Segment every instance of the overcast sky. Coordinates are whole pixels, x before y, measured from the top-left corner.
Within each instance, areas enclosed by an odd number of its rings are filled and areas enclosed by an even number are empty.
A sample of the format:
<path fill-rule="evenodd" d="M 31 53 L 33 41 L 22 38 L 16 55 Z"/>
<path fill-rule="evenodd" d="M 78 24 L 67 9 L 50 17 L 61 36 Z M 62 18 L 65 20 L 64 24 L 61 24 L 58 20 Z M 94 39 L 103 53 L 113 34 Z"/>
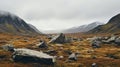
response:
<path fill-rule="evenodd" d="M 32 24 L 38 28 L 38 29 L 43 30 L 56 30 L 69 28 L 75 26 L 79 26 L 85 24 L 91 23 L 97 21 L 106 23 L 111 17 L 119 13 L 120 11 L 120 0 L 0 0 L 0 10 L 7 11 L 15 14 L 23 19 L 28 23 Z"/>

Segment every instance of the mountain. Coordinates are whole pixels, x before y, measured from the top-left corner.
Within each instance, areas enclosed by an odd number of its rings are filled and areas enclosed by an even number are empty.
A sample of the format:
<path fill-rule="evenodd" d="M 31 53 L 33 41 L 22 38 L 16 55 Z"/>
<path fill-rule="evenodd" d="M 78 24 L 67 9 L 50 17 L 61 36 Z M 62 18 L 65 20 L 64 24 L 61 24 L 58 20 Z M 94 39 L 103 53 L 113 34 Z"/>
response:
<path fill-rule="evenodd" d="M 36 32 L 41 34 L 42 32 L 39 31 L 36 27 L 31 24 L 27 24 L 32 28 L 36 31 Z"/>
<path fill-rule="evenodd" d="M 120 31 L 120 14 L 118 14 L 114 16 L 107 22 L 109 23 L 102 25 L 100 25 L 89 31 L 86 33 L 115 33 Z"/>
<path fill-rule="evenodd" d="M 71 33 L 84 32 L 88 31 L 98 26 L 98 25 L 102 25 L 104 23 L 97 22 L 93 22 L 93 23 L 86 25 L 84 25 L 76 27 L 70 28 L 66 30 L 63 31 L 63 33 Z"/>
<path fill-rule="evenodd" d="M 0 32 L 4 33 L 8 33 L 21 34 L 38 34 L 38 32 L 37 32 L 31 27 L 22 19 L 15 15 L 8 12 L 2 11 L 0 11 Z"/>

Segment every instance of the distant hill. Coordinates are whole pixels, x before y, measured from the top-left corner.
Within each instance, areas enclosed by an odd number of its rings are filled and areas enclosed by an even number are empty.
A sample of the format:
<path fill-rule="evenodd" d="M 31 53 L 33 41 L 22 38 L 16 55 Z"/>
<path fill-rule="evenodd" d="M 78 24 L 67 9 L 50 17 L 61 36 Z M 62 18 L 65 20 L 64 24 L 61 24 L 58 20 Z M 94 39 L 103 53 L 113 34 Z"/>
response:
<path fill-rule="evenodd" d="M 22 19 L 15 15 L 8 12 L 2 11 L 0 11 L 0 32 L 4 33 L 8 33 L 21 34 L 37 34 L 39 33 L 35 31 L 37 30 L 35 30 L 31 27 Z"/>
<path fill-rule="evenodd" d="M 86 32 L 98 26 L 98 25 L 102 25 L 104 23 L 97 22 L 93 22 L 93 23 L 86 25 L 84 25 L 80 26 L 67 29 L 61 32 L 66 33 L 73 33 L 82 32 Z"/>
<path fill-rule="evenodd" d="M 109 20 L 107 24 L 103 25 L 100 25 L 89 31 L 86 33 L 112 33 L 119 32 L 120 30 L 120 14 L 118 14 L 116 15 Z"/>

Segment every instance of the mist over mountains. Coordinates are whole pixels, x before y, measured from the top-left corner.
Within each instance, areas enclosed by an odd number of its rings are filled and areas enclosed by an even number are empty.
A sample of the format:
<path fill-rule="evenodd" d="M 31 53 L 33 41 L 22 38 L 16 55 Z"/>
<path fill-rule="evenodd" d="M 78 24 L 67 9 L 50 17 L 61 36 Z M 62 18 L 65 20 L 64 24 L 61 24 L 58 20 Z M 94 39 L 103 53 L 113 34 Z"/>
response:
<path fill-rule="evenodd" d="M 0 11 L 0 32 L 4 33 L 8 33 L 21 34 L 39 34 L 39 33 L 41 34 L 42 32 L 40 31 L 34 26 L 25 22 L 24 20 L 13 14 L 8 12 L 2 11 Z M 99 22 L 94 22 L 89 24 L 73 27 L 68 29 L 60 30 L 51 30 L 43 31 L 44 34 L 45 33 L 76 33 L 80 32 L 95 33 L 107 33 L 105 32 L 111 33 L 120 31 L 120 14 L 117 14 L 117 15 L 113 17 L 109 20 L 107 24 L 106 24 Z"/>
<path fill-rule="evenodd" d="M 82 32 L 91 34 L 96 33 L 118 33 L 120 30 L 120 14 L 118 14 L 114 16 L 109 19 L 109 20 L 106 24 L 104 23 L 98 22 L 94 22 L 90 24 L 78 26 L 79 27 L 73 27 L 68 29 L 62 30 L 56 30 L 46 31 L 46 33 L 62 33 L 60 32 L 65 33 L 75 33 Z"/>
<path fill-rule="evenodd" d="M 107 22 L 109 23 L 102 25 L 100 25 L 89 31 L 86 33 L 116 33 L 120 31 L 120 14 L 118 14 L 114 16 Z"/>
<path fill-rule="evenodd" d="M 75 27 L 62 31 L 64 33 L 75 33 L 82 32 L 86 32 L 90 30 L 91 30 L 99 25 L 101 25 L 105 23 L 98 22 L 94 22 L 86 25 L 82 25 L 77 27 Z"/>
<path fill-rule="evenodd" d="M 0 32 L 2 33 L 6 33 L 19 34 L 40 34 L 34 29 L 36 28 L 34 28 L 30 26 L 29 27 L 29 23 L 28 25 L 24 20 L 17 16 L 11 13 L 3 11 L 0 11 Z"/>
<path fill-rule="evenodd" d="M 48 30 L 43 32 L 46 33 L 75 33 L 82 32 L 86 32 L 90 30 L 91 30 L 99 25 L 101 25 L 105 23 L 98 22 L 94 22 L 89 24 L 79 26 L 73 27 L 67 29 L 61 30 Z"/>

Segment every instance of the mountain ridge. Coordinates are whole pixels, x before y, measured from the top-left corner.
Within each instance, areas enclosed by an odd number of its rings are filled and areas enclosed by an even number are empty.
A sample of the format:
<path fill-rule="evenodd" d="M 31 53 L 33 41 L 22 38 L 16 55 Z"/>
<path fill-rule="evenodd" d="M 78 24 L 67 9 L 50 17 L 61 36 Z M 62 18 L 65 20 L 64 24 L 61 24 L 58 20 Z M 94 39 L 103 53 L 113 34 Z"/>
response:
<path fill-rule="evenodd" d="M 61 32 L 66 33 L 72 33 L 85 32 L 90 30 L 98 26 L 98 25 L 102 25 L 104 23 L 98 22 L 94 22 L 89 24 L 78 26 L 79 27 L 74 27 L 67 29 Z"/>
<path fill-rule="evenodd" d="M 118 14 L 116 15 L 111 18 L 110 19 L 107 24 L 101 25 L 100 25 L 89 31 L 86 33 L 112 33 L 119 32 L 120 30 L 120 14 Z"/>
<path fill-rule="evenodd" d="M 6 33 L 19 34 L 38 34 L 35 30 L 28 25 L 24 20 L 17 16 L 11 13 L 3 11 L 0 11 L 0 32 L 2 33 Z"/>

